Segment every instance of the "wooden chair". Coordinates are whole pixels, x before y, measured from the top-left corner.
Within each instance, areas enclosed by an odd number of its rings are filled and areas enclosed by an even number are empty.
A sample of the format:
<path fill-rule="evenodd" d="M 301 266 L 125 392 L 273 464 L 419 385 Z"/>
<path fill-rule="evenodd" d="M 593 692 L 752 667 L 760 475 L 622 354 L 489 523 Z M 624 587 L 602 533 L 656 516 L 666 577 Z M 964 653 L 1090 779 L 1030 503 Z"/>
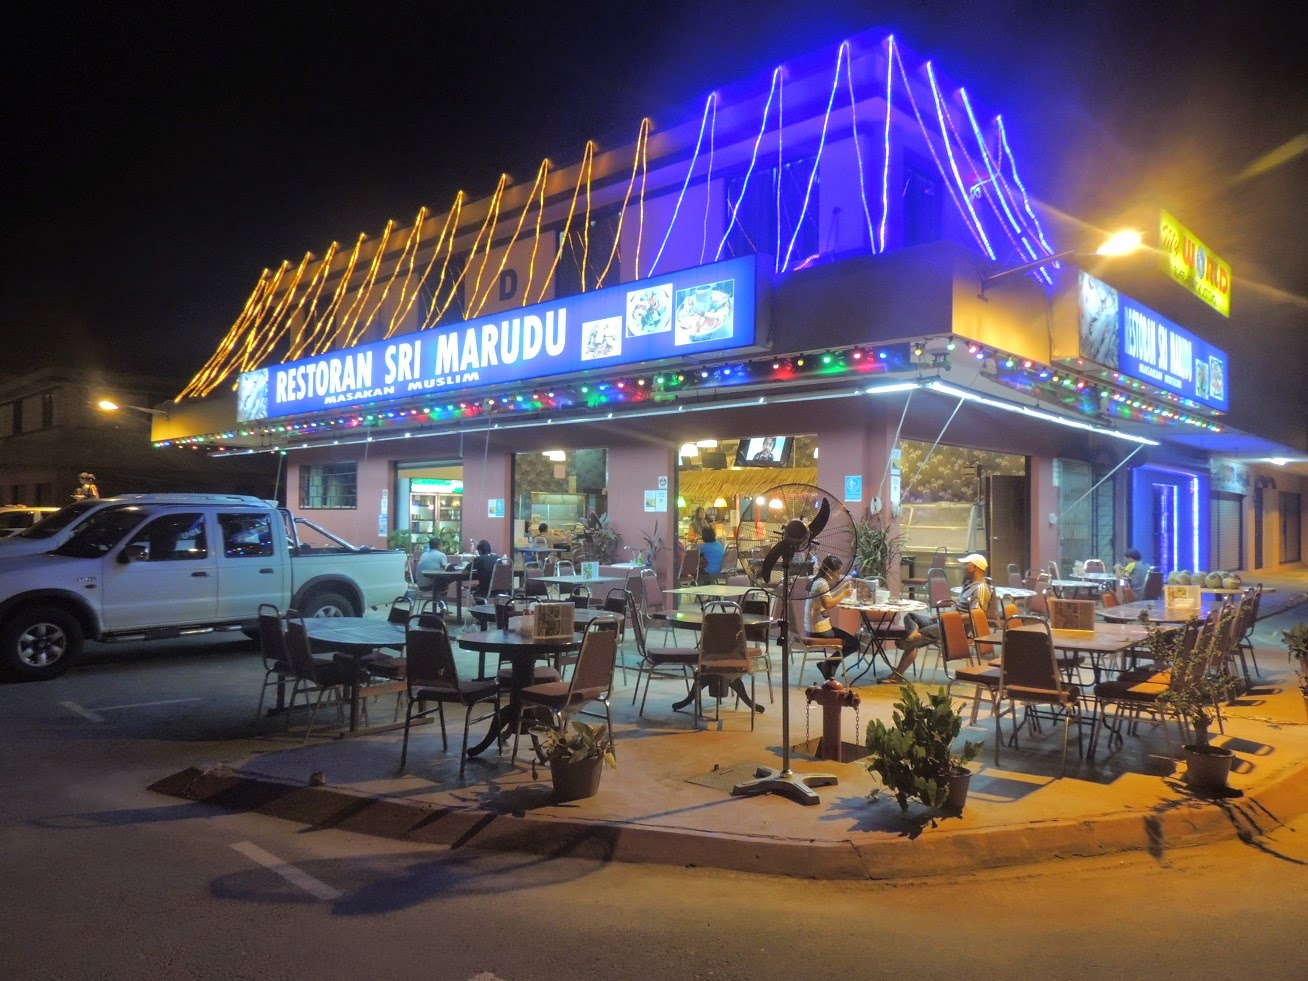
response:
<path fill-rule="evenodd" d="M 421 615 L 414 615 L 407 625 L 405 654 L 407 703 L 400 766 L 402 773 L 406 764 L 410 730 L 414 720 L 426 717 L 435 712 L 439 715 L 444 752 L 448 752 L 448 741 L 443 708 L 445 704 L 458 704 L 465 707 L 465 720 L 460 758 L 459 775 L 463 776 L 466 764 L 469 730 L 472 722 L 497 717 L 500 709 L 500 687 L 495 679 L 460 680 L 447 630 L 443 622 L 423 624 Z M 493 703 L 494 711 L 473 721 L 471 714 L 473 707 L 482 703 Z"/>

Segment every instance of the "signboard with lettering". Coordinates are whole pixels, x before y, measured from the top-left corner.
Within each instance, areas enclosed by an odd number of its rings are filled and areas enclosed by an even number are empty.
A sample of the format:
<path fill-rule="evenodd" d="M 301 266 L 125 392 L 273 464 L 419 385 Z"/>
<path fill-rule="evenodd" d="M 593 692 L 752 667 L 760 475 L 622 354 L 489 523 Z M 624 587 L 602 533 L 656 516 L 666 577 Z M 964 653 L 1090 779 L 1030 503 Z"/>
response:
<path fill-rule="evenodd" d="M 239 379 L 237 419 L 242 422 L 355 405 L 426 396 L 455 398 L 467 390 L 554 378 L 582 372 L 597 374 L 642 363 L 696 357 L 709 353 L 755 349 L 764 341 L 758 317 L 756 257 L 747 256 L 500 313 L 242 374 Z"/>
<path fill-rule="evenodd" d="M 1184 226 L 1166 211 L 1162 211 L 1160 222 L 1160 249 L 1165 270 L 1179 283 L 1224 316 L 1230 316 L 1231 267 L 1214 254 Z"/>
<path fill-rule="evenodd" d="M 1228 411 L 1229 395 L 1227 388 L 1228 360 L 1225 352 L 1198 338 L 1094 277 L 1082 272 L 1079 276 L 1078 307 L 1080 356 L 1218 410 Z"/>

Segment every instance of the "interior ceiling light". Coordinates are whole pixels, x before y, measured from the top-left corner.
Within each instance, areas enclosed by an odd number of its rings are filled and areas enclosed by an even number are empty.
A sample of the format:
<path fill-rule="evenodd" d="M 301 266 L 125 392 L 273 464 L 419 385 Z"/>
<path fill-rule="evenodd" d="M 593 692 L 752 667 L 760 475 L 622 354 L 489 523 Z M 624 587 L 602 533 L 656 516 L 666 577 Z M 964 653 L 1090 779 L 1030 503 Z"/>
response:
<path fill-rule="evenodd" d="M 698 456 L 698 449 L 694 443 L 687 442 L 682 445 L 678 452 L 680 457 L 694 457 Z"/>
<path fill-rule="evenodd" d="M 697 440 L 695 444 L 697 448 L 706 448 L 713 449 L 718 447 L 718 441 L 714 439 Z"/>

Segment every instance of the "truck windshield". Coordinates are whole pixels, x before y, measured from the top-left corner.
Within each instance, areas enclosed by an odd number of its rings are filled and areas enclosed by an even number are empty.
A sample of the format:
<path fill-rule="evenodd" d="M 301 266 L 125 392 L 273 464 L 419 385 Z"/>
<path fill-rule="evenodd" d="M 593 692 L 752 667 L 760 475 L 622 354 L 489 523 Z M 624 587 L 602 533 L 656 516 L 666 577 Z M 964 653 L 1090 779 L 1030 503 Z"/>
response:
<path fill-rule="evenodd" d="M 31 539 L 46 539 L 52 537 L 93 509 L 102 505 L 99 500 L 91 499 L 70 504 L 45 517 L 20 533 L 16 537 Z"/>
<path fill-rule="evenodd" d="M 93 515 L 76 528 L 68 540 L 55 550 L 53 554 L 72 557 L 93 558 L 103 556 L 128 533 L 139 525 L 145 514 L 138 506 L 123 506 L 125 507 L 103 510 Z"/>

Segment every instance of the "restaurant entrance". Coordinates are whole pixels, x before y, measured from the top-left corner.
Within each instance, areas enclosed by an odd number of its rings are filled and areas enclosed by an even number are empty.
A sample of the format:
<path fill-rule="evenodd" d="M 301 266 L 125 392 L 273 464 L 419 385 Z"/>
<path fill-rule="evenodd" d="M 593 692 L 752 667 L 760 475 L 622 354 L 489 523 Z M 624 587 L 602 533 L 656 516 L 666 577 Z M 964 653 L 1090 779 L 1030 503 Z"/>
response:
<path fill-rule="evenodd" d="M 413 463 L 396 463 L 396 489 L 395 528 L 407 537 L 408 547 L 423 546 L 432 538 L 439 539 L 442 551 L 448 554 L 459 553 L 462 536 L 463 468 L 461 462 L 435 462 Z"/>

